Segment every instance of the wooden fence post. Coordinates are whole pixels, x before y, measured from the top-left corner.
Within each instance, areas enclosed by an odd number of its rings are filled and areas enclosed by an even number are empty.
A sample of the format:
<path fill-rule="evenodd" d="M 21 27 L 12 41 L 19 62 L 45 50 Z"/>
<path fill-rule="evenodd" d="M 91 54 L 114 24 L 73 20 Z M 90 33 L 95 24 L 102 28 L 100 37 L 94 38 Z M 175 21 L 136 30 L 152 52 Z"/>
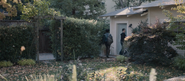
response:
<path fill-rule="evenodd" d="M 63 20 L 61 18 L 61 61 L 63 61 L 63 55 L 64 57 L 63 48 Z"/>
<path fill-rule="evenodd" d="M 39 23 L 37 19 L 36 22 L 36 61 L 39 62 Z"/>

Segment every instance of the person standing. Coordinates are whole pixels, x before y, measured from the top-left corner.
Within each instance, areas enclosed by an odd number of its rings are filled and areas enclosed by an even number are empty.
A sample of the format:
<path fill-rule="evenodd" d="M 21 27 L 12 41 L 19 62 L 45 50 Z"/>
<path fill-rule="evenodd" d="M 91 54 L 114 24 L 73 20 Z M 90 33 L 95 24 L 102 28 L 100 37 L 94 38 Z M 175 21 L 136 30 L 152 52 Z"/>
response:
<path fill-rule="evenodd" d="M 124 54 L 124 40 L 126 36 L 124 27 L 122 30 L 120 43 L 121 43 L 122 48 L 119 54 L 122 55 Z"/>
<path fill-rule="evenodd" d="M 112 35 L 108 32 L 111 30 L 107 29 L 104 31 L 106 32 L 103 37 L 103 41 L 106 47 L 106 57 L 109 58 L 110 50 L 110 46 L 113 42 Z"/>

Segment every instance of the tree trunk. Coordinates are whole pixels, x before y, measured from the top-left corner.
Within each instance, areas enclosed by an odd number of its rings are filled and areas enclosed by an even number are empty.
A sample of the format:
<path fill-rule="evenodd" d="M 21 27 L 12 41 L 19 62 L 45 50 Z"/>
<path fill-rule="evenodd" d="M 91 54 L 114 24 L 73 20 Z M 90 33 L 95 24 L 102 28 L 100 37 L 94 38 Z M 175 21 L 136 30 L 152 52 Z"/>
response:
<path fill-rule="evenodd" d="M 76 9 L 73 9 L 72 11 L 72 15 L 75 16 L 75 13 Z"/>
<path fill-rule="evenodd" d="M 124 0 L 119 0 L 120 3 L 122 8 L 124 8 L 123 1 Z"/>

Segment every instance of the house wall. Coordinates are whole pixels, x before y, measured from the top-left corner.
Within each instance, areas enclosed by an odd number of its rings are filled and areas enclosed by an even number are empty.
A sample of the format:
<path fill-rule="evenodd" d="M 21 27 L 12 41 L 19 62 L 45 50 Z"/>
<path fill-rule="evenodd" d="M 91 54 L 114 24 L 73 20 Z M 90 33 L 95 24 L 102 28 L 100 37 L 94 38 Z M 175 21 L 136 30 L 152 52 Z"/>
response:
<path fill-rule="evenodd" d="M 127 23 L 127 30 L 126 29 L 127 33 L 127 36 L 131 36 L 132 33 L 132 29 L 133 28 L 137 27 L 142 19 L 143 21 L 147 19 L 147 15 L 143 16 L 139 15 L 141 14 L 135 14 L 137 15 L 132 15 L 129 17 L 125 16 L 111 17 L 110 18 L 110 33 L 112 34 L 114 42 L 113 43 L 111 46 L 111 51 L 113 54 L 114 55 L 120 54 L 115 50 L 117 49 L 117 45 L 116 41 L 118 41 L 117 36 L 117 23 Z M 128 28 L 129 24 L 132 24 L 132 28 L 129 28 L 129 26 Z"/>
<path fill-rule="evenodd" d="M 157 21 L 155 20 L 158 19 L 161 21 L 159 22 L 163 22 L 167 20 L 168 20 L 168 19 L 164 13 L 163 14 L 163 9 L 162 9 L 159 7 L 151 7 L 153 8 L 148 8 L 149 14 L 148 12 L 149 18 L 149 24 L 153 24 Z M 165 6 L 164 9 L 169 10 L 170 10 L 170 12 L 175 16 L 179 14 L 174 10 L 171 10 L 172 7 L 176 7 L 174 6 Z"/>

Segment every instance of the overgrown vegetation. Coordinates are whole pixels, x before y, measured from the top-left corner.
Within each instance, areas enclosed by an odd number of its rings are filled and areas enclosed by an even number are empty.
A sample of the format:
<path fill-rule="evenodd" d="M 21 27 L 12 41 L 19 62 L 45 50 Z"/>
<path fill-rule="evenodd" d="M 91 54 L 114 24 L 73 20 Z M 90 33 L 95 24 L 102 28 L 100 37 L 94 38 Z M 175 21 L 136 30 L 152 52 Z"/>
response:
<path fill-rule="evenodd" d="M 36 55 L 35 57 L 36 52 L 35 54 L 35 49 L 34 34 L 33 34 L 34 32 L 33 27 L 25 26 L 20 26 L 18 27 L 0 27 L 0 54 L 1 58 L 0 56 L 0 61 L 10 61 L 14 63 L 16 63 L 19 59 L 24 58 L 28 58 L 26 59 L 30 58 L 35 59 Z M 23 46 L 25 47 L 24 51 L 22 50 L 21 52 L 21 47 Z"/>
<path fill-rule="evenodd" d="M 118 55 L 117 57 L 116 55 L 116 61 L 121 62 L 127 61 L 128 59 L 128 58 L 122 55 Z"/>
<path fill-rule="evenodd" d="M 34 60 L 30 59 L 21 59 L 23 60 L 19 60 L 18 63 L 18 64 L 22 66 L 29 65 L 35 65 L 36 64 Z"/>
<path fill-rule="evenodd" d="M 139 34 L 135 34 L 127 40 L 130 42 L 129 50 L 128 48 L 130 55 L 131 59 L 135 61 L 137 63 L 150 63 L 157 64 L 168 65 L 172 63 L 172 62 L 171 58 L 175 57 L 177 54 L 175 50 L 172 47 L 168 46 L 168 43 L 172 43 L 175 39 L 175 33 L 173 31 L 167 30 L 166 29 L 164 25 L 158 22 L 157 23 L 151 26 L 144 26 L 140 28 L 142 28 Z"/>
<path fill-rule="evenodd" d="M 180 69 L 184 70 L 185 68 L 185 60 L 183 56 L 179 55 L 180 56 L 175 57 L 173 63 L 173 65 L 179 69 Z"/>
<path fill-rule="evenodd" d="M 75 71 L 73 67 L 74 67 L 75 64 L 76 66 L 77 81 L 86 80 L 84 81 L 103 80 L 108 81 L 112 80 L 116 81 L 125 80 L 127 81 L 128 80 L 134 81 L 135 80 L 143 81 L 144 80 L 148 81 L 149 79 L 151 69 L 154 68 L 156 71 L 157 72 L 156 81 L 160 81 L 165 79 L 174 77 L 178 76 L 183 75 L 184 71 L 180 70 L 175 69 L 177 68 L 171 67 L 153 66 L 141 65 L 131 64 L 119 63 L 115 61 L 111 61 L 105 62 L 101 59 L 97 59 L 93 60 L 84 60 L 81 62 L 70 62 L 64 63 L 52 61 L 43 63 L 37 64 L 33 66 L 20 66 L 4 67 L 0 69 L 1 77 L 0 75 L 0 80 L 3 80 L 2 76 L 6 78 L 9 81 L 9 80 L 12 81 L 17 80 L 26 81 L 25 75 L 28 79 L 32 79 L 31 81 L 35 79 L 40 79 L 38 80 L 47 79 L 49 80 L 49 78 L 54 80 L 58 79 L 57 80 L 71 81 L 74 71 Z"/>
<path fill-rule="evenodd" d="M 97 49 L 100 49 L 99 43 L 100 43 L 102 37 L 104 32 L 103 33 L 105 26 L 106 25 L 102 22 L 96 21 L 97 20 L 92 20 L 78 19 L 67 17 L 64 22 L 63 27 L 64 27 L 63 31 L 64 35 L 63 37 L 64 49 L 64 59 L 67 60 L 71 59 L 75 59 L 80 56 L 81 57 L 94 57 L 98 56 L 100 51 Z M 60 28 L 59 30 L 60 25 L 60 21 L 53 20 L 50 27 L 51 33 L 52 49 L 54 56 L 57 58 L 55 59 L 60 59 Z"/>
<path fill-rule="evenodd" d="M 169 19 L 168 23 L 169 21 L 168 29 L 171 30 L 176 30 L 181 32 L 178 32 L 176 36 L 177 40 L 175 41 L 174 45 L 178 45 L 177 48 L 183 50 L 185 50 L 185 40 L 184 42 L 185 38 L 184 36 L 185 32 L 185 28 L 184 23 L 180 21 L 183 21 L 185 18 L 184 13 L 185 15 L 184 10 L 185 12 L 185 3 L 181 3 L 184 1 L 179 0 L 175 0 L 176 2 L 176 7 L 171 8 L 172 10 L 176 10 L 178 12 L 176 13 L 180 13 L 178 15 L 174 16 L 169 10 L 165 10 L 165 8 L 163 11 L 165 14 Z M 178 23 L 182 24 L 184 25 L 178 25 L 174 22 L 180 22 Z"/>
<path fill-rule="evenodd" d="M 0 61 L 0 67 L 5 67 L 14 66 L 12 65 L 14 64 L 9 61 Z"/>

